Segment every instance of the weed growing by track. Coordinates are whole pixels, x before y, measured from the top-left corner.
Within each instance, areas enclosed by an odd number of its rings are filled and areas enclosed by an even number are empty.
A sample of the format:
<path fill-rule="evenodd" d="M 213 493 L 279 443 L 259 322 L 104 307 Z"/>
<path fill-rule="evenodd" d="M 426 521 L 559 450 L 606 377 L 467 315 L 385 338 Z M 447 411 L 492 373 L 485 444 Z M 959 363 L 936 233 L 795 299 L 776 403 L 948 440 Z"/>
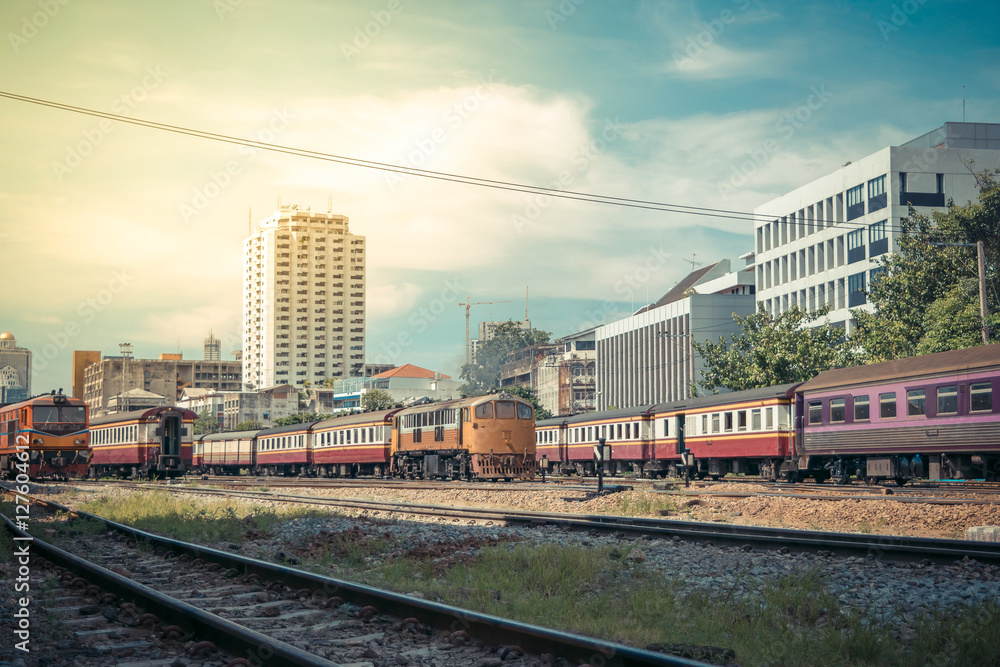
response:
<path fill-rule="evenodd" d="M 678 512 L 678 506 L 675 498 L 664 494 L 639 491 L 625 491 L 608 497 L 612 504 L 597 509 L 595 513 L 628 516 L 660 516 L 665 512 Z"/>
<path fill-rule="evenodd" d="M 275 525 L 288 519 L 330 515 L 326 512 L 297 507 L 276 509 L 255 505 L 247 505 L 239 502 L 181 498 L 160 490 L 142 493 L 105 495 L 82 505 L 81 509 L 124 524 L 180 540 L 198 542 L 238 542 L 258 536 L 269 534 Z"/>
<path fill-rule="evenodd" d="M 905 618 L 890 609 L 846 610 L 829 590 L 820 571 L 799 572 L 752 586 L 753 594 L 738 596 L 739 585 L 728 591 L 683 593 L 680 582 L 629 558 L 632 547 L 583 548 L 551 544 L 529 545 L 518 543 L 485 548 L 475 557 L 444 567 L 433 559 L 391 559 L 353 577 L 361 582 L 405 593 L 418 592 L 426 598 L 482 612 L 643 647 L 653 644 L 719 647 L 734 650 L 738 665 L 883 665 L 898 666 L 950 664 L 995 665 L 1000 644 L 1000 606 L 993 602 Z"/>

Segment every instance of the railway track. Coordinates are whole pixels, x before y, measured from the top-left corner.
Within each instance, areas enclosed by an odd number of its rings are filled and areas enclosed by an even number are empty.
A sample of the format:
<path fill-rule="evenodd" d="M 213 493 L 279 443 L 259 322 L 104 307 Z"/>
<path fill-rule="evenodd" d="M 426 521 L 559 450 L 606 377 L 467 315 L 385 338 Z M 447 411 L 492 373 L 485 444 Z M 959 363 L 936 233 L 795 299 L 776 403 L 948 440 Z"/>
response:
<path fill-rule="evenodd" d="M 77 540 L 72 553 L 26 534 L 4 517 L 9 530 L 24 541 L 30 538 L 31 550 L 65 570 L 61 578 L 80 586 L 105 606 L 101 614 L 140 627 L 149 623 L 162 641 L 182 640 L 192 658 L 232 665 L 333 665 L 369 667 L 375 664 L 407 664 L 432 658 L 442 666 L 486 665 L 535 666 L 541 660 L 557 665 L 592 664 L 638 667 L 660 665 L 697 666 L 705 663 L 538 627 L 414 598 L 158 536 L 54 503 L 32 498 L 33 504 L 80 519 L 102 522 L 108 529 L 88 532 L 86 540 Z M 35 515 L 33 525 L 44 525 Z M 112 611 L 111 602 L 122 605 Z"/>
<path fill-rule="evenodd" d="M 339 508 L 394 517 L 413 515 L 437 517 L 444 520 L 527 524 L 537 526 L 549 524 L 571 529 L 690 540 L 702 543 L 757 549 L 824 552 L 844 556 L 874 556 L 889 560 L 949 563 L 967 558 L 990 564 L 1000 564 L 1000 544 L 957 540 L 814 531 L 607 515 L 589 515 L 447 506 L 294 495 L 285 493 L 180 487 L 176 485 L 152 485 L 126 483 L 125 487 L 167 489 L 174 493 L 243 498 L 260 501 L 292 503 Z"/>

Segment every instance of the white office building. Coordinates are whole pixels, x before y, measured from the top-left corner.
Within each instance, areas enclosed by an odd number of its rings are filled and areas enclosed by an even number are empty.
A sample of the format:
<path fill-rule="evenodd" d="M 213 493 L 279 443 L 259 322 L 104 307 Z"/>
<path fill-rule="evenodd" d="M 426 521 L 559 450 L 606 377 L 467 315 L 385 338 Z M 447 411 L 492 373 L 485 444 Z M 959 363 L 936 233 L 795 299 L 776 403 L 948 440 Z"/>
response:
<path fill-rule="evenodd" d="M 890 146 L 861 159 L 846 164 L 834 172 L 756 208 L 756 296 L 770 314 L 777 315 L 795 306 L 812 311 L 828 303 L 830 307 L 829 321 L 853 332 L 852 308 L 867 307 L 866 291 L 879 269 L 879 259 L 898 248 L 899 221 L 907 216 L 910 205 L 921 215 L 944 207 L 950 198 L 959 206 L 977 199 L 978 191 L 974 176 L 967 165 L 974 161 L 976 172 L 1000 166 L 1000 124 L 950 123 L 900 146 Z"/>
<path fill-rule="evenodd" d="M 365 237 L 349 233 L 348 217 L 329 212 L 320 213 L 287 204 L 270 217 L 258 223 L 244 243 L 243 332 L 243 380 L 245 387 L 251 390 L 285 384 L 301 387 L 306 380 L 317 386 L 327 378 L 342 378 L 361 375 L 364 369 L 366 308 L 365 285 Z"/>
<path fill-rule="evenodd" d="M 596 409 L 625 408 L 689 398 L 691 386 L 697 383 L 704 365 L 700 356 L 695 354 L 692 342 L 718 341 L 720 335 L 727 340 L 740 330 L 732 315 L 746 316 L 753 313 L 755 308 L 754 289 L 753 252 L 743 256 L 747 266 L 737 271 L 731 270 L 729 259 L 693 271 L 656 302 L 637 310 L 633 316 L 596 328 Z"/>

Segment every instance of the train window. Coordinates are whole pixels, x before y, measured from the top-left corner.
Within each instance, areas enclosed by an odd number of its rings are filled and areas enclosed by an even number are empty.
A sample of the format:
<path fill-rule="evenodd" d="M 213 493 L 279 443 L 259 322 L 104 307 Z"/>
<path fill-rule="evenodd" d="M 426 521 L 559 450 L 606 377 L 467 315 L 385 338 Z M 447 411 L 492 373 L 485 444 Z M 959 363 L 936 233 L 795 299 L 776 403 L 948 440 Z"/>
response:
<path fill-rule="evenodd" d="M 349 428 L 347 431 L 346 429 L 346 443 L 351 445 L 352 441 L 352 432 Z"/>
<path fill-rule="evenodd" d="M 712 413 L 712 433 L 720 433 L 720 413 Z"/>
<path fill-rule="evenodd" d="M 747 430 L 747 414 L 745 410 L 737 411 L 737 426 L 739 431 L 743 431 Z"/>
<path fill-rule="evenodd" d="M 822 424 L 822 401 L 810 401 L 808 405 L 808 424 Z"/>
<path fill-rule="evenodd" d="M 529 420 L 533 419 L 532 408 L 530 405 L 518 403 L 517 406 L 517 415 L 518 419 Z"/>
<path fill-rule="evenodd" d="M 880 414 L 880 418 L 895 418 L 897 413 L 896 402 L 896 396 L 895 392 L 884 393 L 879 394 Z"/>
<path fill-rule="evenodd" d="M 761 431 L 761 409 L 753 409 L 751 412 L 751 430 L 756 431 Z"/>
<path fill-rule="evenodd" d="M 867 421 L 870 419 L 869 402 L 869 396 L 865 395 L 863 396 L 856 396 L 853 401 L 854 405 L 854 421 Z"/>
<path fill-rule="evenodd" d="M 925 390 L 922 389 L 907 390 L 907 416 L 917 416 L 925 414 Z"/>
<path fill-rule="evenodd" d="M 973 412 L 987 412 L 992 411 L 992 383 L 989 381 L 980 383 L 972 383 L 970 386 L 970 410 Z"/>
<path fill-rule="evenodd" d="M 701 434 L 706 434 L 709 432 L 708 427 L 708 415 L 702 415 L 701 422 Z"/>
<path fill-rule="evenodd" d="M 370 428 L 369 429 L 369 442 L 375 442 L 375 431 L 374 427 Z"/>
<path fill-rule="evenodd" d="M 586 440 L 589 441 L 593 440 L 594 431 L 594 427 L 587 427 L 586 432 Z"/>
<path fill-rule="evenodd" d="M 496 413 L 497 419 L 516 419 L 516 414 L 515 403 L 510 401 L 496 401 Z"/>
<path fill-rule="evenodd" d="M 663 433 L 664 437 L 669 437 L 670 433 L 669 424 L 669 419 L 664 419 L 663 422 Z"/>
<path fill-rule="evenodd" d="M 830 399 L 830 419 L 831 423 L 843 423 L 846 419 L 846 402 L 844 398 Z"/>
<path fill-rule="evenodd" d="M 477 419 L 492 419 L 494 414 L 493 409 L 493 402 L 487 402 L 476 406 L 475 415 Z"/>
<path fill-rule="evenodd" d="M 765 429 L 769 430 L 773 429 L 774 425 L 774 416 L 773 418 L 775 408 L 769 406 L 765 411 Z"/>
<path fill-rule="evenodd" d="M 937 388 L 937 414 L 957 414 L 958 409 L 957 402 L 957 385 L 945 385 Z"/>
<path fill-rule="evenodd" d="M 725 432 L 733 432 L 733 413 L 731 412 L 724 413 L 725 427 Z"/>

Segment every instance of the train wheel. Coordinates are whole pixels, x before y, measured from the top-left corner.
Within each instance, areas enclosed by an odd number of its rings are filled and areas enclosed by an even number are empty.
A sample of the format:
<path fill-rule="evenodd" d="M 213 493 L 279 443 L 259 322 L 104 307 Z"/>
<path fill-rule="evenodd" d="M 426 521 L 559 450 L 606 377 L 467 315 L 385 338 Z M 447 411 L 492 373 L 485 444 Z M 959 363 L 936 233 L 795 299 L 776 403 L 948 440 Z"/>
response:
<path fill-rule="evenodd" d="M 900 487 L 904 486 L 907 483 L 908 479 L 906 478 L 900 477 L 896 477 L 895 480 L 896 484 Z"/>

